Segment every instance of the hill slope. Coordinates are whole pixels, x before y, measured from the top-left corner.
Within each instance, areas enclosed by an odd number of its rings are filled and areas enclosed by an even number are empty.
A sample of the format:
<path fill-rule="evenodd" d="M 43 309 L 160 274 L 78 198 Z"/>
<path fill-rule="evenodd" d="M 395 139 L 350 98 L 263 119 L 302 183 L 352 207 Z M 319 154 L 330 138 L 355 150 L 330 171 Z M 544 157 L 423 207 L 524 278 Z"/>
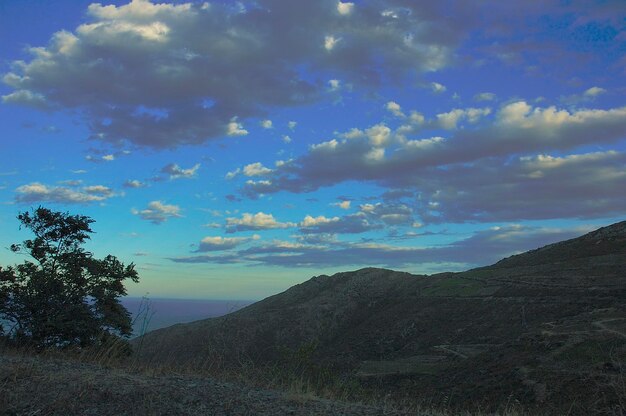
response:
<path fill-rule="evenodd" d="M 376 416 L 382 415 L 399 416 L 406 413 L 380 407 L 326 400 L 310 397 L 253 388 L 234 383 L 221 382 L 205 377 L 178 375 L 151 375 L 123 368 L 113 368 L 67 359 L 55 359 L 43 356 L 20 356 L 0 351 L 0 415 L 56 415 L 60 416 L 109 415 L 115 416 L 200 415 L 229 416 L 323 415 Z"/>
<path fill-rule="evenodd" d="M 204 365 L 235 366 L 244 361 L 260 365 L 287 365 L 295 360 L 358 378 L 361 383 L 399 394 L 419 395 L 434 400 L 453 397 L 456 403 L 491 405 L 507 400 L 558 411 L 569 409 L 572 414 L 603 413 L 624 408 L 624 363 L 626 359 L 626 222 L 621 222 L 580 237 L 507 258 L 493 265 L 460 273 L 445 273 L 427 276 L 370 268 L 327 276 L 319 276 L 227 316 L 174 326 L 149 333 L 135 342 L 141 358 L 152 362 L 198 366 Z"/>

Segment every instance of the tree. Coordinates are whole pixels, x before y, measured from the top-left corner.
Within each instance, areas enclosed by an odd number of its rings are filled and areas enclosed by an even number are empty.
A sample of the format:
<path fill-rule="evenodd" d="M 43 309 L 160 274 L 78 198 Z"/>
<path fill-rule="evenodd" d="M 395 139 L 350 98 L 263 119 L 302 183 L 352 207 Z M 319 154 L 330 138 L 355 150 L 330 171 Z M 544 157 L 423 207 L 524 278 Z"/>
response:
<path fill-rule="evenodd" d="M 33 232 L 35 238 L 19 244 L 13 244 L 10 248 L 14 253 L 26 253 L 30 258 L 22 264 L 0 269 L 0 332 L 11 340 L 28 343 L 40 348 L 61 348 L 75 346 L 84 347 L 108 341 L 112 338 L 128 337 L 131 333 L 131 318 L 129 313 L 119 301 L 119 297 L 127 294 L 123 282 L 127 279 L 137 283 L 138 275 L 133 264 L 126 266 L 113 256 L 108 254 L 104 259 L 97 259 L 82 247 L 93 232 L 89 226 L 95 221 L 89 217 L 54 211 L 41 207 L 33 211 L 20 213 L 17 217 L 22 226 Z"/>

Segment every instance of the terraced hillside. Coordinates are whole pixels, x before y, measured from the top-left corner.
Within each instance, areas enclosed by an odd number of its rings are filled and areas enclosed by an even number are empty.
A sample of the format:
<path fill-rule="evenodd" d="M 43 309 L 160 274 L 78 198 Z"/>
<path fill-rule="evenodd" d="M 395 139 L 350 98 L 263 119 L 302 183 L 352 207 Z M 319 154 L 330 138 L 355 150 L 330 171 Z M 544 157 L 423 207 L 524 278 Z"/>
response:
<path fill-rule="evenodd" d="M 488 408 L 506 401 L 555 413 L 567 411 L 571 414 L 618 414 L 626 409 L 626 230 L 626 222 L 621 222 L 580 237 L 507 258 L 493 265 L 460 273 L 445 273 L 427 276 L 370 268 L 327 276 L 317 276 L 284 292 L 223 317 L 174 326 L 149 333 L 135 343 L 139 355 L 147 362 L 196 367 L 206 366 L 235 367 L 245 362 L 257 366 L 287 366 L 294 363 L 357 380 L 364 387 L 402 397 L 420 397 L 429 402 L 452 401 L 461 406 L 480 406 Z"/>

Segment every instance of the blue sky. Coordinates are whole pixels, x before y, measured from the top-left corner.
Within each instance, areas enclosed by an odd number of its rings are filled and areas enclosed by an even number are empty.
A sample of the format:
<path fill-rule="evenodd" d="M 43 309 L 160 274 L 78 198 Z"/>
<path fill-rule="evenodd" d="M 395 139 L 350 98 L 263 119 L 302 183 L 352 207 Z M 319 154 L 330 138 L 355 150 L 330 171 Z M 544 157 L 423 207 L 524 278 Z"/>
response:
<path fill-rule="evenodd" d="M 7 0 L 0 3 L 0 124 L 0 265 L 22 261 L 5 248 L 28 237 L 15 220 L 17 213 L 40 205 L 93 217 L 95 234 L 88 248 L 100 257 L 110 253 L 137 265 L 142 282 L 128 287 L 130 294 L 185 298 L 258 299 L 320 274 L 376 266 L 421 273 L 467 269 L 625 219 L 626 199 L 626 9 L 622 1 L 418 2 L 399 0 L 355 1 L 148 2 L 30 1 Z"/>

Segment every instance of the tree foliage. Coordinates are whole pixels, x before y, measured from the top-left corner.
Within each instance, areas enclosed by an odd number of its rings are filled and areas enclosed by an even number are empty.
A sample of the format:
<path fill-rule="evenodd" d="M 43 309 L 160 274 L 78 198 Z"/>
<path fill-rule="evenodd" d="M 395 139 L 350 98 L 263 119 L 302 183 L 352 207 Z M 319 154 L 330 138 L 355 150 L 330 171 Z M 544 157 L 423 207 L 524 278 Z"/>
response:
<path fill-rule="evenodd" d="M 35 237 L 10 247 L 13 252 L 26 254 L 29 258 L 21 264 L 0 269 L 0 330 L 11 340 L 28 343 L 40 348 L 77 346 L 84 347 L 108 341 L 113 337 L 124 337 L 131 334 L 131 321 L 130 314 L 119 301 L 119 297 L 127 293 L 123 283 L 127 279 L 137 283 L 138 276 L 133 264 L 126 266 L 113 256 L 108 254 L 104 259 L 97 259 L 82 247 L 93 232 L 90 227 L 94 220 L 86 216 L 53 211 L 40 207 L 30 212 L 20 213 L 17 217 L 23 227 L 31 230 Z"/>

